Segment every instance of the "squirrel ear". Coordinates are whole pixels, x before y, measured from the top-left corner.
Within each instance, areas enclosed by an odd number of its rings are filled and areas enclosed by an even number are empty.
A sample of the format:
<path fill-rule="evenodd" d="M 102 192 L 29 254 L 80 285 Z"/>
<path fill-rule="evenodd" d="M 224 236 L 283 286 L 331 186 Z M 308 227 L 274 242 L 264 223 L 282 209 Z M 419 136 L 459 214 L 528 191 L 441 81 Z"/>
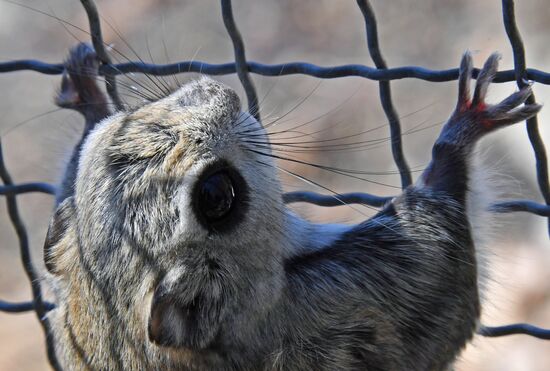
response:
<path fill-rule="evenodd" d="M 183 287 L 186 283 L 176 282 L 167 283 L 165 278 L 165 282 L 161 282 L 155 290 L 152 301 L 148 325 L 149 340 L 160 346 L 173 347 L 184 347 L 194 349 L 206 349 L 214 340 L 218 333 L 221 321 L 222 303 L 210 295 L 198 292 L 191 294 L 194 290 Z"/>
<path fill-rule="evenodd" d="M 73 245 L 74 241 L 73 242 L 74 231 L 72 227 L 72 222 L 74 219 L 75 214 L 74 199 L 73 197 L 68 197 L 57 207 L 50 223 L 44 245 L 44 257 L 45 265 L 48 271 L 53 274 L 58 274 L 62 271 L 60 259 L 65 255 L 67 248 Z"/>

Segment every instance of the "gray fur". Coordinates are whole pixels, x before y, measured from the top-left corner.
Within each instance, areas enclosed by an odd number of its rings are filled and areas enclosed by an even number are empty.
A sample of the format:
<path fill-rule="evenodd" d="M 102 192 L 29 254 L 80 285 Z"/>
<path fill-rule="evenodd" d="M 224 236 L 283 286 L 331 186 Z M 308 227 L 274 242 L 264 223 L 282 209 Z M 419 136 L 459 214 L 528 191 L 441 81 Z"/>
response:
<path fill-rule="evenodd" d="M 468 89 L 472 60 L 467 53 L 463 61 L 459 104 L 434 147 L 433 161 L 415 186 L 411 186 L 373 218 L 353 227 L 313 225 L 288 211 L 282 201 L 282 191 L 273 162 L 245 140 L 248 132 L 266 133 L 250 115 L 241 112 L 238 96 L 228 87 L 206 78 L 190 83 L 164 99 L 147 104 L 131 112 L 119 112 L 100 122 L 86 137 L 79 155 L 74 193 L 68 190 L 52 221 L 45 253 L 58 305 L 49 315 L 55 331 L 56 351 L 65 368 L 73 370 L 174 370 L 446 370 L 474 333 L 479 313 L 475 249 L 470 230 L 466 203 L 469 157 L 476 141 L 486 133 L 535 113 L 540 106 L 511 110 L 523 102 L 528 90 L 505 101 L 506 110 L 496 107 L 480 108 L 470 103 Z M 249 188 L 245 211 L 236 227 L 221 234 L 201 226 L 192 208 L 192 188 L 208 165 L 221 159 L 239 172 Z M 476 100 L 481 103 L 495 70 L 497 58 L 491 58 L 476 89 Z"/>

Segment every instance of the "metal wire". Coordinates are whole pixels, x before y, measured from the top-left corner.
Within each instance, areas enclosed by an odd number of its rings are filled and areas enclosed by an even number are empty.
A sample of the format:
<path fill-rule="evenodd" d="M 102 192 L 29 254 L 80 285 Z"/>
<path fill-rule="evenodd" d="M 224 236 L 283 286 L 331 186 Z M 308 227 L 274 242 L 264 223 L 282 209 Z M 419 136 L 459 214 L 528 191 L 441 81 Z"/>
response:
<path fill-rule="evenodd" d="M 36 310 L 36 307 L 33 302 L 29 302 L 13 303 L 2 300 L 0 300 L 0 311 L 8 313 L 21 313 Z M 49 311 L 55 308 L 55 304 L 47 302 L 43 302 L 43 306 L 46 311 Z"/>
<path fill-rule="evenodd" d="M 381 103 L 389 124 L 390 131 L 392 155 L 400 173 L 402 188 L 409 186 L 412 182 L 410 170 L 406 162 L 402 146 L 401 125 L 396 111 L 392 102 L 390 81 L 379 81 L 379 92 Z M 376 19 L 372 8 L 369 2 L 365 0 L 356 0 L 364 18 L 366 27 L 367 41 L 369 52 L 378 70 L 383 70 L 387 69 L 387 65 L 382 56 L 378 40 L 378 35 Z"/>
<path fill-rule="evenodd" d="M 103 41 L 99 17 L 96 5 L 92 0 L 80 0 L 88 16 L 91 37 L 93 46 L 99 60 L 104 64 L 111 64 L 111 60 L 109 55 L 105 49 L 105 46 Z M 120 110 L 124 107 L 118 95 L 116 80 L 114 74 L 106 74 L 105 77 L 106 85 L 106 89 L 116 108 Z"/>
<path fill-rule="evenodd" d="M 0 195 L 7 195 L 12 196 L 20 194 L 29 193 L 42 193 L 54 195 L 56 191 L 55 186 L 46 183 L 36 182 L 31 183 L 23 183 L 16 185 L 8 185 L 0 186 Z"/>
<path fill-rule="evenodd" d="M 154 75 L 172 75 L 180 73 L 195 72 L 212 75 L 237 74 L 247 95 L 249 111 L 259 122 L 260 118 L 257 95 L 249 73 L 270 76 L 301 74 L 327 79 L 354 76 L 358 76 L 379 82 L 380 100 L 390 126 L 392 151 L 396 165 L 399 170 L 403 187 L 411 184 L 411 176 L 402 150 L 401 129 L 397 113 L 392 101 L 389 81 L 398 79 L 413 78 L 434 82 L 452 81 L 458 78 L 458 69 L 434 70 L 417 66 L 408 66 L 388 68 L 382 56 L 378 40 L 375 14 L 368 0 L 356 0 L 365 20 L 368 50 L 377 68 L 356 64 L 324 67 L 304 62 L 295 62 L 271 65 L 246 60 L 244 44 L 234 19 L 230 0 L 221 0 L 221 6 L 223 21 L 234 47 L 235 63 L 211 64 L 198 61 L 186 61 L 170 64 L 160 65 L 138 62 L 112 64 L 102 37 L 98 12 L 93 0 L 80 0 L 88 15 L 92 42 L 102 64 L 99 68 L 99 74 L 106 77 L 106 88 L 114 104 L 120 108 L 122 104 L 117 92 L 115 76 L 132 72 Z M 22 262 L 31 284 L 33 298 L 32 302 L 14 303 L 0 301 L 0 310 L 11 314 L 34 310 L 45 331 L 49 362 L 56 371 L 60 369 L 53 351 L 52 335 L 45 315 L 54 305 L 43 300 L 37 273 L 32 263 L 27 233 L 17 207 L 16 195 L 32 192 L 55 194 L 55 187 L 43 182 L 14 184 L 5 166 L 0 144 L 0 177 L 5 185 L 0 187 L 0 194 L 6 197 L 10 219 L 18 235 Z M 527 132 L 536 158 L 537 178 L 540 191 L 547 205 L 528 200 L 516 200 L 498 203 L 492 206 L 494 212 L 526 212 L 550 218 L 550 188 L 548 182 L 548 168 L 545 147 L 538 130 L 537 117 L 527 121 Z M 503 23 L 514 54 L 514 70 L 497 72 L 494 82 L 500 83 L 514 81 L 521 87 L 529 80 L 544 84 L 550 84 L 550 73 L 526 67 L 525 50 L 515 19 L 513 0 L 502 0 Z M 322 206 L 337 206 L 346 203 L 357 203 L 380 207 L 392 198 L 362 193 L 351 193 L 334 196 L 321 195 L 311 192 L 292 192 L 284 195 L 285 203 L 306 202 Z M 482 326 L 477 332 L 483 336 L 494 337 L 515 334 L 523 334 L 542 339 L 550 340 L 550 331 L 527 324 L 513 324 L 499 327 Z M 51 75 L 62 74 L 63 64 L 51 64 L 35 60 L 19 60 L 0 63 L 0 73 L 27 70 Z M 477 78 L 480 69 L 474 69 L 472 77 Z M 526 104 L 535 103 L 532 95 Z"/>
<path fill-rule="evenodd" d="M 525 79 L 526 62 L 523 42 L 516 24 L 515 17 L 514 3 L 513 0 L 503 0 L 502 3 L 504 26 L 512 47 L 514 59 L 515 75 L 518 87 L 523 88 L 527 83 Z M 535 154 L 538 186 L 548 206 L 550 203 L 550 190 L 548 180 L 548 165 L 545 147 L 539 132 L 537 115 L 527 120 L 526 124 L 528 136 Z M 535 99 L 534 94 L 531 94 L 525 104 L 535 104 Z M 550 234 L 550 218 L 547 223 Z"/>
<path fill-rule="evenodd" d="M 31 308 L 35 313 L 45 333 L 47 353 L 50 364 L 55 371 L 61 369 L 58 363 L 55 353 L 51 330 L 48 318 L 46 317 L 47 307 L 43 300 L 41 287 L 38 275 L 32 261 L 27 231 L 20 215 L 16 195 L 12 194 L 6 194 L 6 201 L 9 217 L 17 235 L 19 242 L 19 247 L 21 259 L 25 272 L 30 283 L 33 298 Z M 13 186 L 13 182 L 4 162 L 1 140 L 0 141 L 0 178 L 6 187 Z"/>
<path fill-rule="evenodd" d="M 439 70 L 432 70 L 424 67 L 414 66 L 405 66 L 381 70 L 361 64 L 351 64 L 335 66 L 321 66 L 305 62 L 290 62 L 282 64 L 266 64 L 250 61 L 246 63 L 246 70 L 251 73 L 267 76 L 303 75 L 327 79 L 357 76 L 376 81 L 393 80 L 411 78 L 432 82 L 445 82 L 457 80 L 459 72 L 458 68 Z M 200 61 L 185 61 L 168 64 L 154 64 L 137 61 L 124 63 L 104 65 L 100 66 L 99 71 L 100 75 L 112 74 L 113 76 L 130 73 L 139 73 L 162 76 L 191 72 L 197 72 L 209 75 L 225 75 L 237 72 L 236 62 L 217 64 L 212 64 Z M 63 64 L 51 64 L 41 61 L 25 59 L 6 62 L 0 62 L 0 73 L 28 70 L 50 75 L 58 75 L 63 73 Z M 526 79 L 550 86 L 550 73 L 536 69 L 528 68 L 525 72 Z M 497 73 L 493 82 L 500 83 L 515 81 L 515 70 L 506 70 Z M 477 78 L 480 69 L 474 68 L 473 73 L 473 78 Z"/>
<path fill-rule="evenodd" d="M 491 206 L 492 211 L 503 213 L 512 212 L 527 212 L 541 216 L 550 217 L 550 208 L 548 205 L 544 205 L 528 200 L 517 200 L 513 201 L 509 201 L 497 203 Z"/>
<path fill-rule="evenodd" d="M 392 199 L 392 197 L 385 197 L 356 192 L 352 193 L 340 194 L 338 196 L 330 195 L 323 195 L 312 192 L 300 191 L 288 192 L 283 195 L 283 201 L 286 203 L 290 203 L 305 202 L 314 204 L 320 206 L 328 207 L 341 206 L 344 204 L 361 204 L 378 207 L 382 206 Z"/>
<path fill-rule="evenodd" d="M 232 41 L 234 48 L 236 70 L 239 78 L 247 95 L 249 113 L 254 116 L 259 123 L 261 121 L 256 90 L 246 68 L 246 61 L 244 45 L 242 38 L 235 23 L 233 15 L 231 1 L 229 0 L 221 0 L 221 5 L 223 21 Z"/>
<path fill-rule="evenodd" d="M 541 339 L 546 340 L 550 340 L 550 330 L 538 328 L 538 327 L 528 324 L 523 324 L 515 324 L 497 327 L 482 326 L 478 332 L 480 334 L 487 337 L 497 337 L 510 335 L 515 334 L 524 334 L 532 336 Z"/>

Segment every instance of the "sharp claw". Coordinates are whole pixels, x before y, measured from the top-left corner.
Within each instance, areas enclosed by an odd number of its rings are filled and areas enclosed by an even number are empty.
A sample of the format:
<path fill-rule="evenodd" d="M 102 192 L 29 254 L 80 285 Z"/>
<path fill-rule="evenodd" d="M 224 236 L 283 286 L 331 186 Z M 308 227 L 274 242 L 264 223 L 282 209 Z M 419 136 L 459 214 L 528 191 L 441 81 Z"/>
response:
<path fill-rule="evenodd" d="M 527 100 L 532 93 L 531 85 L 529 85 L 514 93 L 497 104 L 491 107 L 487 110 L 489 117 L 497 117 L 504 114 L 508 113 L 509 111 L 522 104 Z"/>
<path fill-rule="evenodd" d="M 68 86 L 71 82 L 67 71 L 68 70 L 64 69 L 62 75 L 61 88 L 60 86 L 61 91 L 64 91 L 70 87 Z"/>
<path fill-rule="evenodd" d="M 526 82 L 526 86 L 506 98 L 496 105 L 488 105 L 484 102 L 488 87 L 496 74 L 500 57 L 498 53 L 493 53 L 486 61 L 478 76 L 472 100 L 469 100 L 469 83 L 472 67 L 470 54 L 466 52 L 461 61 L 459 81 L 459 95 L 457 109 L 441 134 L 440 139 L 460 145 L 471 145 L 482 136 L 492 131 L 533 117 L 540 111 L 541 106 L 537 104 L 526 105 L 522 106 L 532 94 L 531 82 Z"/>
<path fill-rule="evenodd" d="M 516 109 L 508 112 L 504 114 L 500 117 L 492 120 L 494 128 L 502 127 L 514 124 L 522 121 L 527 120 L 534 116 L 539 112 L 543 105 L 537 104 L 530 104 Z"/>
<path fill-rule="evenodd" d="M 462 108 L 467 106 L 470 98 L 470 94 L 469 87 L 472 75 L 473 65 L 471 54 L 469 51 L 466 51 L 463 56 L 461 62 L 459 72 L 459 93 L 458 110 L 462 110 Z"/>
<path fill-rule="evenodd" d="M 479 73 L 472 101 L 472 105 L 476 106 L 483 103 L 489 86 L 493 79 L 497 71 L 498 67 L 498 62 L 500 59 L 500 53 L 493 53 L 487 60 Z"/>
<path fill-rule="evenodd" d="M 76 106 L 80 100 L 79 95 L 72 80 L 65 69 L 62 76 L 62 80 L 60 88 L 55 98 L 55 102 L 57 106 L 64 108 L 72 108 Z"/>
<path fill-rule="evenodd" d="M 97 55 L 92 47 L 86 43 L 80 43 L 72 50 L 70 56 L 66 62 L 69 72 L 73 72 L 87 75 L 92 74 L 96 74 L 98 65 Z"/>
<path fill-rule="evenodd" d="M 107 102 L 102 91 L 98 86 L 96 80 L 98 74 L 97 69 L 99 63 L 95 52 L 91 46 L 85 43 L 81 43 L 72 48 L 65 62 L 65 70 L 62 77 L 61 85 L 55 100 L 57 105 L 64 108 L 71 108 L 89 116 L 100 109 L 99 105 L 103 105 Z M 105 108 L 104 111 L 109 111 Z"/>

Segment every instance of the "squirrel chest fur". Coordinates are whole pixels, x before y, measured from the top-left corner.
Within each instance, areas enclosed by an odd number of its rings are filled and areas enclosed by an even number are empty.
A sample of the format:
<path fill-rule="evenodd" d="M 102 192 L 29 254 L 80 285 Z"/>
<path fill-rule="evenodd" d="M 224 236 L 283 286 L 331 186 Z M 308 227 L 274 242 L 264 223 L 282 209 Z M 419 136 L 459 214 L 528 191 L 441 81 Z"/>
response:
<path fill-rule="evenodd" d="M 472 99 L 468 91 L 473 62 L 467 53 L 462 60 L 458 104 L 434 146 L 432 161 L 417 182 L 387 204 L 375 217 L 353 226 L 325 226 L 304 221 L 285 207 L 276 167 L 272 159 L 266 131 L 250 114 L 242 112 L 238 96 L 229 88 L 206 77 L 185 85 L 170 95 L 130 111 L 111 114 L 106 99 L 93 80 L 97 64 L 93 50 L 82 44 L 71 51 L 57 104 L 80 111 L 86 118 L 86 130 L 67 168 L 45 246 L 45 258 L 58 306 L 48 314 L 54 329 L 57 356 L 66 370 L 446 370 L 474 333 L 480 313 L 475 252 L 466 206 L 470 156 L 477 140 L 485 134 L 536 114 L 540 106 L 520 106 L 530 94 L 529 88 L 517 92 L 498 105 L 486 105 L 483 97 L 496 70 L 497 56 L 490 57 L 480 74 Z"/>

